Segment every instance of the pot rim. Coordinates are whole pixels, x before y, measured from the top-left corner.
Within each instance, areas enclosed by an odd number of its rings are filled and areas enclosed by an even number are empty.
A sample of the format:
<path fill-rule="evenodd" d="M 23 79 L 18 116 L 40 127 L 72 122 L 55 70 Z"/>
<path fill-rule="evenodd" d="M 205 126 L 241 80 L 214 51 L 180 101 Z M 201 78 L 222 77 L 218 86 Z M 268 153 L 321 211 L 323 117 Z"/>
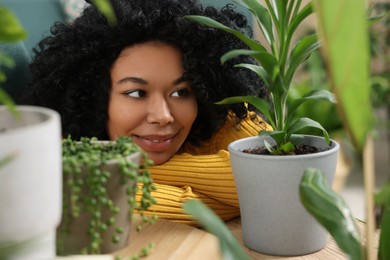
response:
<path fill-rule="evenodd" d="M 58 120 L 56 121 L 61 122 L 59 113 L 54 110 L 45 107 L 37 106 L 21 105 L 17 105 L 16 108 L 21 114 L 26 113 L 32 113 L 44 115 L 45 116 L 32 123 L 22 124 L 12 128 L 7 127 L 9 126 L 4 126 L 5 131 L 1 131 L 0 134 L 1 137 L 4 137 L 8 135 L 12 135 L 20 133 L 27 130 L 38 129 L 42 128 L 48 125 L 52 124 L 52 122 Z M 2 105 L 0 107 L 0 114 L 5 113 L 9 114 L 11 113 L 6 106 Z M 18 120 L 17 118 L 14 120 Z"/>
<path fill-rule="evenodd" d="M 251 158 L 254 159 L 259 158 L 271 160 L 281 160 L 283 157 L 283 160 L 293 160 L 307 158 L 312 157 L 325 156 L 333 153 L 339 150 L 339 143 L 331 138 L 331 143 L 328 150 L 322 151 L 316 153 L 296 155 L 269 155 L 253 154 L 245 153 L 235 147 L 239 144 L 237 143 L 253 142 L 254 139 L 258 139 L 260 140 L 266 138 L 272 138 L 268 136 L 252 136 L 238 139 L 230 143 L 228 146 L 229 153 L 241 157 Z M 299 135 L 306 138 L 323 139 L 325 143 L 325 138 L 320 136 L 310 135 Z"/>

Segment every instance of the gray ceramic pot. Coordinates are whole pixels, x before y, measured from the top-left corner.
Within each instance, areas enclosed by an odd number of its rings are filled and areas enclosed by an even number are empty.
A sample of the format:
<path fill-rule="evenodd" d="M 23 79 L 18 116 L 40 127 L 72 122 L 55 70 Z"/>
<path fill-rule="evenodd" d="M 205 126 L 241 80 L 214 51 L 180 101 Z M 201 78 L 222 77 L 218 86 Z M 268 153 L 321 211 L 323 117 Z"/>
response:
<path fill-rule="evenodd" d="M 118 161 L 119 160 L 113 159 L 106 162 L 106 164 L 101 168 L 110 172 L 111 176 L 107 182 L 106 187 L 108 195 L 115 205 L 120 208 L 120 212 L 115 217 L 115 225 L 109 227 L 102 235 L 101 253 L 104 254 L 113 252 L 122 248 L 128 244 L 128 239 L 130 234 L 131 222 L 131 218 L 133 210 L 128 202 L 127 190 L 130 188 L 134 189 L 136 185 L 135 181 L 130 181 L 124 184 L 119 168 Z M 67 255 L 72 254 L 79 254 L 83 248 L 90 244 L 90 238 L 88 235 L 88 227 L 91 221 L 91 214 L 84 212 L 82 212 L 79 217 L 74 219 L 69 226 L 69 234 L 63 235 L 63 232 L 57 232 L 57 238 L 62 245 L 59 253 Z M 137 164 L 139 164 L 141 157 L 141 152 L 136 152 L 127 156 L 127 160 Z M 102 220 L 108 220 L 112 214 L 109 209 L 104 209 L 101 213 Z M 81 174 L 85 176 L 90 174 L 88 168 L 84 167 L 83 166 Z M 117 243 L 112 243 L 112 238 L 115 234 L 120 237 L 120 241 Z M 123 228 L 123 232 L 119 234 L 114 230 L 118 226 Z M 87 194 L 86 188 L 84 187 L 80 194 Z M 65 225 L 64 220 L 61 221 L 60 230 Z M 95 143 L 108 143 L 111 141 L 97 141 Z M 64 187 L 64 192 L 69 192 L 69 188 Z M 67 178 L 64 174 L 64 183 L 67 183 Z"/>
<path fill-rule="evenodd" d="M 256 136 L 237 140 L 229 145 L 230 158 L 239 199 L 244 244 L 253 250 L 266 254 L 287 256 L 308 254 L 318 251 L 326 245 L 328 234 L 322 226 L 308 213 L 300 202 L 299 193 L 299 183 L 306 167 L 313 167 L 322 170 L 329 185 L 333 182 L 336 167 L 339 144 L 332 140 L 331 147 L 327 145 L 323 137 L 305 136 L 302 142 L 326 150 L 318 153 L 304 155 L 284 156 L 257 155 L 240 152 L 244 149 L 263 146 L 265 138 L 272 144 L 273 140 L 268 137 L 261 137 Z"/>

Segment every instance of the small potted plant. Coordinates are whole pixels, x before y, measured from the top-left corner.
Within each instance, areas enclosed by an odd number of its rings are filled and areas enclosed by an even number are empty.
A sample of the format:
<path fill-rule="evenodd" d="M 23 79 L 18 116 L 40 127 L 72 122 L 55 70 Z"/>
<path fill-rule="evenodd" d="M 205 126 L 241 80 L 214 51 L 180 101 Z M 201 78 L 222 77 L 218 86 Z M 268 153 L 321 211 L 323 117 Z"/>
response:
<path fill-rule="evenodd" d="M 310 166 L 321 169 L 324 173 L 328 182 L 332 183 L 334 177 L 339 147 L 338 143 L 329 139 L 328 133 L 318 122 L 306 117 L 296 117 L 296 109 L 307 100 L 320 99 L 334 102 L 334 96 L 327 90 L 314 90 L 298 99 L 288 100 L 289 92 L 296 71 L 320 45 L 315 34 L 305 36 L 293 42 L 294 34 L 299 25 L 313 12 L 311 0 L 304 4 L 298 0 L 280 1 L 265 0 L 265 5 L 256 0 L 236 0 L 237 3 L 242 5 L 252 13 L 260 28 L 267 46 L 239 32 L 206 17 L 196 16 L 187 17 L 205 25 L 221 29 L 233 34 L 247 45 L 248 49 L 230 51 L 221 57 L 221 63 L 240 55 L 248 55 L 255 59 L 259 64 L 239 64 L 235 66 L 249 69 L 262 78 L 270 93 L 270 102 L 253 96 L 231 97 L 218 102 L 222 105 L 246 101 L 258 109 L 272 127 L 273 131 L 261 131 L 258 136 L 237 140 L 229 145 L 230 157 L 240 205 L 244 244 L 253 250 L 272 255 L 301 255 L 318 251 L 326 245 L 327 233 L 304 209 L 299 199 L 299 183 L 305 169 Z M 305 128 L 315 128 L 320 130 L 324 136 L 312 136 L 299 134 Z"/>
<path fill-rule="evenodd" d="M 60 221 L 61 213 L 61 189 L 62 185 L 60 117 L 55 111 L 41 107 L 25 106 L 16 106 L 9 95 L 0 87 L 0 103 L 5 105 L 0 107 L 0 224 L 0 259 L 55 259 L 55 236 L 56 228 Z M 12 13 L 0 5 L 0 15 L 2 23 L 0 30 L 0 43 L 11 44 L 21 41 L 26 36 L 26 32 Z M 11 68 L 14 64 L 13 58 L 0 51 L 0 69 L 4 66 Z M 0 70 L 0 83 L 6 82 L 6 72 Z"/>
<path fill-rule="evenodd" d="M 141 212 L 156 202 L 149 192 L 154 188 L 153 181 L 147 167 L 152 163 L 147 159 L 145 153 L 127 137 L 121 137 L 114 141 L 98 141 L 93 138 L 82 138 L 78 142 L 69 137 L 62 142 L 63 154 L 63 201 L 62 220 L 57 232 L 57 251 L 59 255 L 76 254 L 93 254 L 110 253 L 127 245 L 130 229 L 132 214 L 135 209 Z M 142 190 L 142 198 L 139 204 L 134 198 L 139 186 Z"/>

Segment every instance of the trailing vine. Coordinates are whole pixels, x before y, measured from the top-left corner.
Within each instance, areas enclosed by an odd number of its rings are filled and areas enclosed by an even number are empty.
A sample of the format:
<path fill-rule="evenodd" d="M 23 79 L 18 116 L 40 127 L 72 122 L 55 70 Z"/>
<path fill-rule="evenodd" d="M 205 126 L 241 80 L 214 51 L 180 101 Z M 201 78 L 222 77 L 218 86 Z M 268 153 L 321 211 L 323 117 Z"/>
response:
<path fill-rule="evenodd" d="M 100 254 L 103 241 L 103 234 L 110 228 L 115 227 L 115 232 L 111 239 L 113 243 L 120 243 L 120 235 L 124 232 L 123 227 L 116 224 L 115 218 L 121 210 L 110 197 L 106 186 L 112 174 L 106 167 L 107 163 L 117 160 L 119 171 L 121 175 L 121 183 L 127 187 L 126 192 L 123 196 L 127 196 L 127 201 L 130 206 L 129 220 L 134 209 L 141 213 L 155 203 L 155 199 L 151 195 L 151 191 L 155 189 L 148 167 L 152 165 L 152 161 L 148 160 L 146 154 L 136 145 L 132 141 L 130 137 L 121 137 L 116 140 L 111 142 L 107 141 L 100 142 L 95 138 L 81 138 L 79 142 L 68 137 L 62 141 L 63 176 L 64 182 L 62 220 L 61 224 L 57 231 L 57 253 L 60 255 L 66 254 L 64 242 L 66 237 L 70 232 L 69 228 L 72 222 L 83 214 L 89 214 L 90 218 L 88 230 L 89 243 L 78 253 L 87 254 Z M 139 164 L 133 162 L 127 157 L 137 152 L 141 153 L 142 157 Z M 134 197 L 139 188 L 142 190 L 142 198 L 138 203 Z M 102 211 L 109 212 L 109 217 L 103 217 Z"/>

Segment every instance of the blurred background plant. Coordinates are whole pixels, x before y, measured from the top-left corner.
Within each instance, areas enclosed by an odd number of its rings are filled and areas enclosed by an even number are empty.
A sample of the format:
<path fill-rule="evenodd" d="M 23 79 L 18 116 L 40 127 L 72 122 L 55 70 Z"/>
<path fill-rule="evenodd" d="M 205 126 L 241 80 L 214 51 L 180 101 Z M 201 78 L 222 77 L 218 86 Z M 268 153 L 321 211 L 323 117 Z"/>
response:
<path fill-rule="evenodd" d="M 370 40 L 372 60 L 372 100 L 374 108 L 385 109 L 389 119 L 390 109 L 390 76 L 389 72 L 390 68 L 390 15 L 389 17 L 390 9 L 390 2 L 384 2 L 382 3 L 377 3 L 372 6 L 371 13 L 375 16 L 383 16 L 379 21 L 373 24 L 370 33 Z M 390 134 L 390 124 L 388 119 L 386 123 L 388 133 Z"/>
<path fill-rule="evenodd" d="M 27 33 L 20 23 L 17 17 L 10 11 L 4 7 L 0 5 L 0 44 L 6 44 L 19 42 L 27 37 Z M 15 107 L 13 102 L 11 98 L 5 90 L 1 86 L 5 82 L 7 78 L 4 72 L 4 68 L 12 69 L 15 65 L 14 59 L 4 52 L 0 51 L 0 103 L 6 105 L 12 112 L 16 113 Z"/>
<path fill-rule="evenodd" d="M 374 110 L 377 115 L 374 130 L 374 135 L 378 137 L 384 134 L 390 138 L 390 74 L 388 73 L 390 69 L 390 19 L 389 15 L 390 9 L 390 1 L 377 1 L 372 3 L 367 15 L 370 21 L 369 35 L 371 60 L 371 100 Z M 347 176 L 354 166 L 354 161 L 359 160 L 358 154 L 356 154 L 353 146 L 350 142 L 338 112 L 336 104 L 327 102 L 310 100 L 297 109 L 296 115 L 299 117 L 306 115 L 321 124 L 328 132 L 331 137 L 340 142 L 342 157 L 344 173 L 336 176 L 340 180 L 335 180 L 334 186 L 334 190 L 341 191 L 347 180 Z M 295 86 L 290 92 L 291 99 L 295 99 L 301 97 L 306 93 L 314 89 L 323 89 L 330 90 L 329 82 L 322 53 L 318 50 L 315 50 L 300 71 L 296 81 L 294 81 Z M 315 129 L 306 129 L 301 133 L 320 135 L 323 134 Z M 314 28 L 307 26 L 305 30 L 300 33 L 304 34 L 309 34 L 313 33 Z"/>
<path fill-rule="evenodd" d="M 389 118 L 390 110 L 390 74 L 388 73 L 390 69 L 390 16 L 388 15 L 390 11 L 390 2 L 379 2 L 372 4 L 368 15 L 372 21 L 369 34 L 371 53 L 371 87 L 372 85 L 371 98 L 373 107 L 377 110 L 385 110 L 387 117 L 385 121 L 377 121 L 378 126 L 385 125 L 388 133 L 390 134 L 390 122 Z M 290 93 L 292 98 L 300 97 L 314 88 L 315 89 L 325 89 L 329 90 L 329 83 L 327 77 L 325 65 L 323 57 L 319 50 L 316 50 L 311 56 L 301 70 L 299 80 L 295 81 L 296 86 Z M 311 118 L 321 123 L 333 138 L 344 137 L 343 125 L 336 108 L 336 104 L 322 101 L 309 101 L 298 108 L 297 116 L 307 115 Z M 321 135 L 321 132 L 317 132 L 316 129 L 307 129 L 306 133 Z M 309 29 L 303 34 L 310 34 L 313 32 Z"/>

